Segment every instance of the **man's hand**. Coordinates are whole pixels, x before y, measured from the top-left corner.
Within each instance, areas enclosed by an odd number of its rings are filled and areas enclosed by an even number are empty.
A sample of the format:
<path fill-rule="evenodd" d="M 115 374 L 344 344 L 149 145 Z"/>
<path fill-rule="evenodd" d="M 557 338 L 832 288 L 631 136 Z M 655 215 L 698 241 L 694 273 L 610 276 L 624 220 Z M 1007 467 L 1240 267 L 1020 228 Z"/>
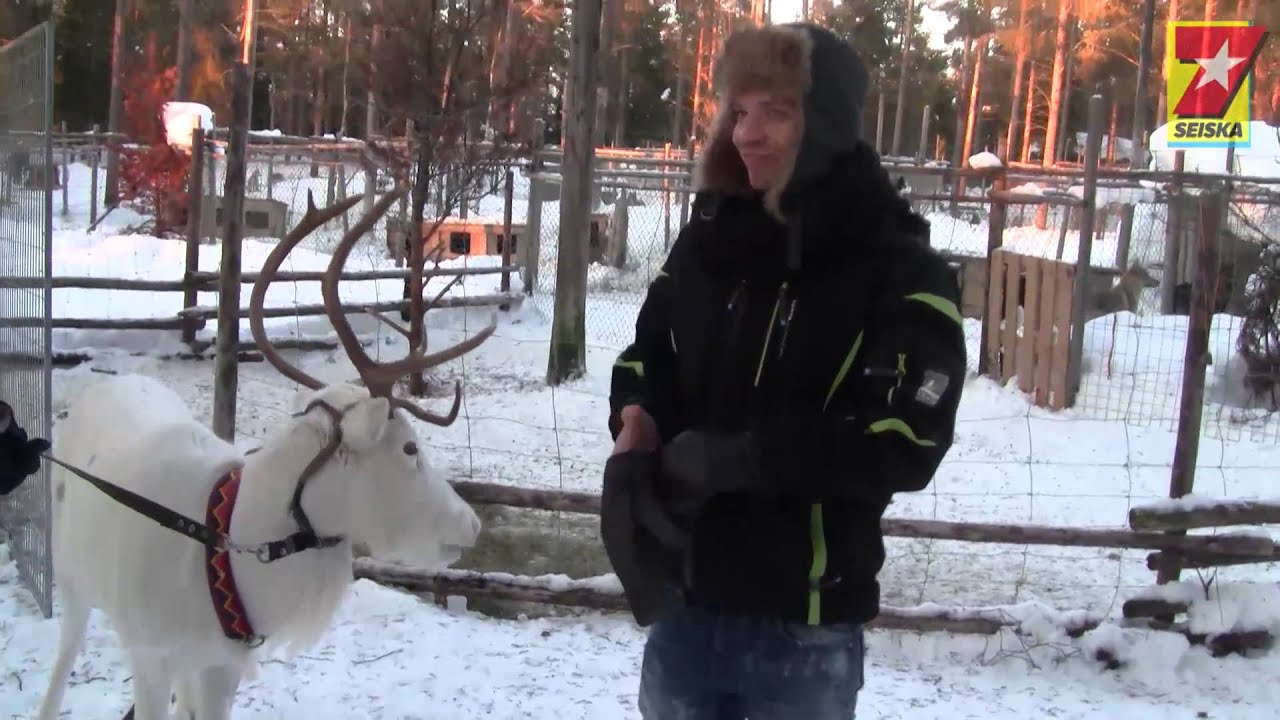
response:
<path fill-rule="evenodd" d="M 0 402 L 0 495 L 6 495 L 18 488 L 27 477 L 39 471 L 40 467 L 41 454 L 51 448 L 49 441 L 43 438 L 28 438 L 26 430 L 19 425 L 14 417 L 12 409 L 7 403 Z"/>
<path fill-rule="evenodd" d="M 699 501 L 720 493 L 745 493 L 760 494 L 766 491 L 759 450 L 753 438 L 745 433 L 727 433 L 692 430 L 677 435 L 664 449 L 661 464 L 663 476 L 672 482 L 677 492 L 682 496 Z"/>
<path fill-rule="evenodd" d="M 655 420 L 645 409 L 638 405 L 627 405 L 621 409 L 619 416 L 622 423 L 622 427 L 616 439 L 612 454 L 615 455 L 632 451 L 655 451 L 660 444 L 660 438 Z"/>

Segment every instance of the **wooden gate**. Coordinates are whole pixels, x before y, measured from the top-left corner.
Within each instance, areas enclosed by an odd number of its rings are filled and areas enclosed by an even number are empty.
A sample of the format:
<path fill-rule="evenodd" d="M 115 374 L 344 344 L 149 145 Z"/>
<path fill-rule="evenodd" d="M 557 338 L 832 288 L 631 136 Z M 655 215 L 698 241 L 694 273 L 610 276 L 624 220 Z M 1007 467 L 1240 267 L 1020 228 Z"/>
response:
<path fill-rule="evenodd" d="M 997 248 L 991 254 L 991 271 L 985 316 L 987 373 L 1003 385 L 1016 377 L 1019 389 L 1032 395 L 1035 406 L 1063 409 L 1071 404 L 1070 351 L 1073 311 L 1072 303 L 1076 272 L 1075 264 L 1042 257 L 1018 254 Z"/>

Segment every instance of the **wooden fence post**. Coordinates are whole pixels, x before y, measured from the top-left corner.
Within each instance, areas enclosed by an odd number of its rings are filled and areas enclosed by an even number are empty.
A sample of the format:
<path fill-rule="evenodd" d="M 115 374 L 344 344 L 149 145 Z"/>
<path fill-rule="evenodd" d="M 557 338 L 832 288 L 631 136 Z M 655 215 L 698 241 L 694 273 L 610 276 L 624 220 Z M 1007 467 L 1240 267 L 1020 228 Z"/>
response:
<path fill-rule="evenodd" d="M 1176 290 L 1179 283 L 1182 249 L 1181 215 L 1183 198 L 1182 194 L 1183 174 L 1185 167 L 1185 150 L 1176 150 L 1173 174 L 1166 212 L 1165 231 L 1165 242 L 1160 289 L 1162 314 L 1174 314 L 1177 295 Z"/>
<path fill-rule="evenodd" d="M 1086 142 L 1080 234 L 1076 265 L 1077 269 L 1072 304 L 1072 314 L 1068 366 L 1068 383 L 1065 407 L 1072 406 L 1082 381 L 1083 367 L 1083 343 L 1085 324 L 1087 294 L 1090 288 L 1092 245 L 1095 239 L 1093 230 L 1096 217 L 1096 191 L 1102 138 L 1106 120 L 1106 105 L 1101 94 L 1094 94 L 1089 99 L 1088 132 Z"/>
<path fill-rule="evenodd" d="M 1199 216 L 1196 261 L 1196 273 L 1192 279 L 1191 304 L 1184 358 L 1178 427 L 1170 480 L 1170 498 L 1179 498 L 1193 491 L 1200 436 L 1207 368 L 1209 364 L 1209 338 L 1216 299 L 1216 289 L 1219 259 L 1219 236 L 1228 198 L 1220 185 L 1197 197 L 1197 207 Z M 1156 574 L 1158 585 L 1178 581 L 1181 570 L 1180 559 L 1171 553 Z M 1177 530 L 1170 534 L 1184 535 L 1186 530 Z"/>
<path fill-rule="evenodd" d="M 66 216 L 69 212 L 69 190 L 70 160 L 69 162 L 70 149 L 69 140 L 67 136 L 67 125 L 65 120 L 60 123 L 61 137 L 60 136 L 61 151 L 59 154 L 59 158 L 62 169 L 61 195 L 62 199 L 62 215 Z"/>
<path fill-rule="evenodd" d="M 997 272 L 995 257 L 996 252 L 1002 245 L 1002 240 L 1007 214 L 1007 203 L 1002 194 L 1007 190 L 1008 181 L 1003 156 L 1000 170 L 994 176 L 990 192 L 991 204 L 988 220 L 988 242 L 986 260 L 986 282 L 985 295 L 987 299 L 987 308 L 981 324 L 979 363 L 978 375 L 989 375 L 995 369 L 995 376 L 998 380 L 1000 364 L 998 353 L 999 343 L 993 343 L 992 326 L 1002 311 L 993 299 L 1000 295 L 993 292 L 993 288 L 1003 283 L 1003 272 Z M 1012 318 L 1008 320 L 1015 323 L 1017 318 Z"/>
<path fill-rule="evenodd" d="M 95 124 L 93 128 L 94 137 L 91 166 L 90 211 L 90 228 L 96 226 L 98 217 L 99 200 L 98 196 L 99 188 L 99 174 L 101 150 L 97 136 L 100 132 L 100 126 Z"/>
<path fill-rule="evenodd" d="M 526 239 L 522 246 L 523 250 L 520 254 L 526 294 L 532 295 L 535 291 L 540 261 L 542 201 L 541 191 L 545 184 L 537 177 L 542 171 L 541 152 L 545 135 L 545 120 L 538 118 L 534 123 L 534 136 L 532 140 L 529 185 L 527 195 L 526 224 Z"/>
<path fill-rule="evenodd" d="M 238 348 L 240 321 L 241 271 L 241 243 L 243 228 L 247 144 L 251 106 L 252 70 L 247 62 L 240 62 L 232 67 L 232 116 L 227 155 L 226 178 L 223 201 L 223 230 L 217 326 L 213 412 L 213 431 L 228 443 L 234 441 L 238 383 Z"/>
<path fill-rule="evenodd" d="M 184 283 L 183 309 L 193 308 L 198 305 L 198 287 L 195 275 L 199 270 L 199 250 L 201 238 L 203 199 L 203 161 L 205 152 L 204 131 L 202 127 L 197 127 L 193 130 L 191 149 L 191 164 L 189 172 L 188 213 Z M 196 330 L 199 324 L 198 319 L 189 317 L 184 321 L 182 332 L 182 340 L 189 345 L 194 343 Z"/>
<path fill-rule="evenodd" d="M 932 110 L 930 106 L 926 105 L 922 110 L 922 116 L 919 140 L 916 156 L 916 165 L 923 165 L 925 160 L 926 147 L 928 140 Z M 1006 158 L 1002 153 L 1001 157 L 1002 161 Z"/>
<path fill-rule="evenodd" d="M 503 270 L 500 277 L 500 292 L 510 292 L 510 271 L 506 268 L 511 265 L 512 251 L 512 221 L 514 182 L 514 172 L 509 166 L 505 172 L 503 223 L 503 240 L 501 249 Z M 509 311 L 509 305 L 504 304 L 500 309 Z"/>

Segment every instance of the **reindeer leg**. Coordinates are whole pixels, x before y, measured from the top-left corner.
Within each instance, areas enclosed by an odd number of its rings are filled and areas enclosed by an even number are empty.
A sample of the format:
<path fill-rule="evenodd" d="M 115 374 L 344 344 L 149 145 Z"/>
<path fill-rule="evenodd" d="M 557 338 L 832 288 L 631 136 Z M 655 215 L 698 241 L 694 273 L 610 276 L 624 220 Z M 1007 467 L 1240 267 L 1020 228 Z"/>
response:
<path fill-rule="evenodd" d="M 64 584 L 60 589 L 62 603 L 58 653 L 51 673 L 47 691 L 38 714 L 38 720 L 56 720 L 60 712 L 63 698 L 72 672 L 72 663 L 82 648 L 85 639 L 91 608 L 81 600 L 70 584 Z"/>
<path fill-rule="evenodd" d="M 130 653 L 134 672 L 132 681 L 134 706 L 133 710 L 134 720 L 168 720 L 170 703 L 174 673 L 163 659 L 135 651 Z"/>
<path fill-rule="evenodd" d="M 175 679 L 174 692 L 175 706 L 171 720 L 193 720 L 197 719 L 196 708 L 196 695 L 198 691 L 198 680 L 192 677 L 191 673 L 182 673 Z"/>
<path fill-rule="evenodd" d="M 197 703 L 196 719 L 201 720 L 230 720 L 234 699 L 241 680 L 241 672 L 236 668 L 224 665 L 206 668 L 200 673 L 198 681 L 195 686 L 198 695 L 195 699 Z"/>

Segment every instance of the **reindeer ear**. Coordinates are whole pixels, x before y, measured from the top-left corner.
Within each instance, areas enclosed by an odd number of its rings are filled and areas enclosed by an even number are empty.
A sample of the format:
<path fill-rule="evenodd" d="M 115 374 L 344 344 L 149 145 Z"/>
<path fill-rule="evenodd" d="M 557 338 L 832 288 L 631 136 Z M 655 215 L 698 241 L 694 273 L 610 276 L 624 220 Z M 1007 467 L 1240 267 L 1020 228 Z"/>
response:
<path fill-rule="evenodd" d="M 342 424 L 343 437 L 347 445 L 357 451 L 373 447 L 380 443 L 390 423 L 391 407 L 388 398 L 377 397 L 363 399 L 347 410 L 343 417 Z"/>

